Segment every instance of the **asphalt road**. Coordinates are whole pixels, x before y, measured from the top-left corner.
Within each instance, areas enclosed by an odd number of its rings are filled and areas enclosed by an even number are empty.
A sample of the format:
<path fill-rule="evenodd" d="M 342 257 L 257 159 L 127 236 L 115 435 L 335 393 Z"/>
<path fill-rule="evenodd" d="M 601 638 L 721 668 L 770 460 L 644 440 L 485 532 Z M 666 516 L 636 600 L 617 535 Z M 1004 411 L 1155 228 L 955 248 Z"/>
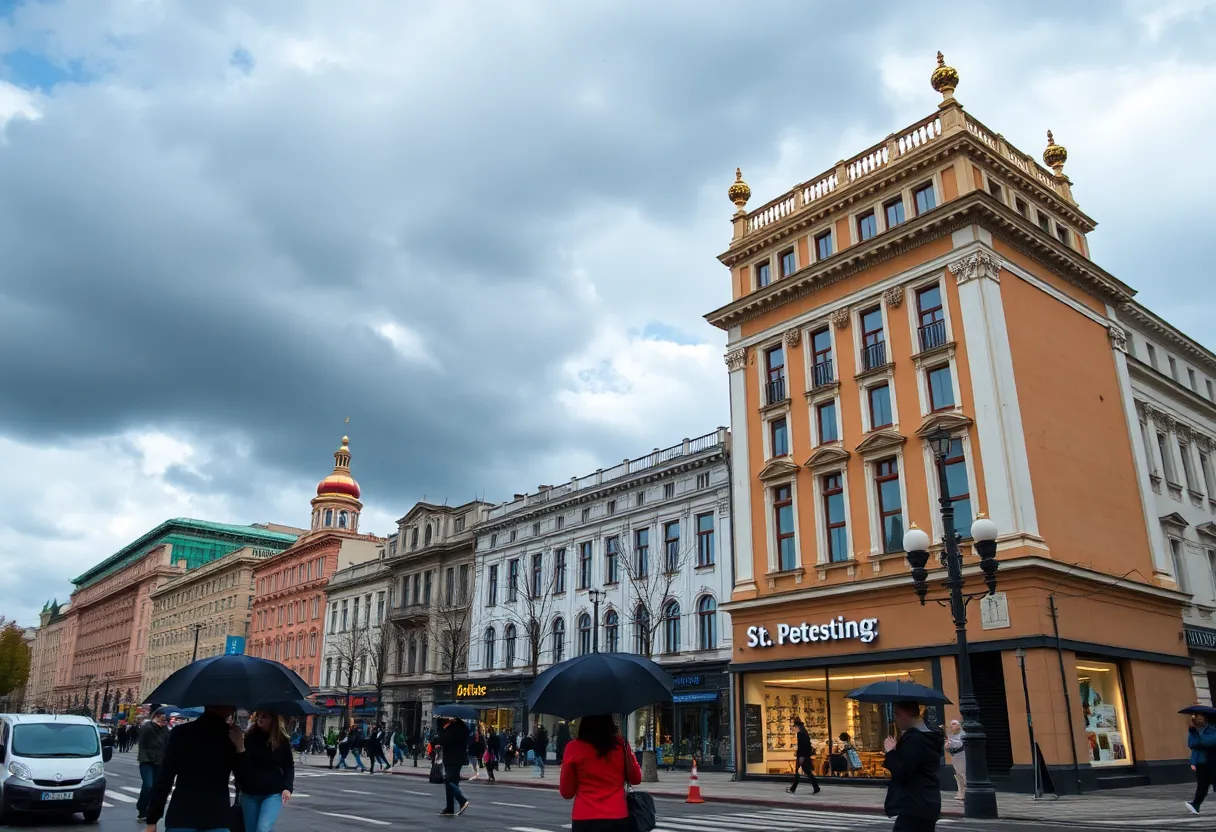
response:
<path fill-rule="evenodd" d="M 297 775 L 295 797 L 280 816 L 275 832 L 374 832 L 378 829 L 409 826 L 411 830 L 457 830 L 461 832 L 565 832 L 570 829 L 570 805 L 554 791 L 490 784 L 481 779 L 463 786 L 471 808 L 460 818 L 441 818 L 436 815 L 443 807 L 443 789 L 420 779 L 301 768 Z M 658 800 L 659 832 L 875 832 L 891 829 L 892 820 L 875 815 L 817 811 L 792 804 L 789 808 L 716 804 L 693 806 L 678 801 Z M 134 806 L 140 788 L 135 754 L 116 755 L 107 768 L 107 797 L 99 832 L 139 832 Z M 1078 824 L 1054 826 L 1003 821 L 981 822 L 950 819 L 939 822 L 938 829 L 947 832 L 1077 832 Z M 88 829 L 78 815 L 75 819 L 18 822 L 15 827 L 55 832 Z M 1090 828 L 1103 828 L 1098 818 Z M 1136 828 L 1124 825 L 1105 828 Z"/>

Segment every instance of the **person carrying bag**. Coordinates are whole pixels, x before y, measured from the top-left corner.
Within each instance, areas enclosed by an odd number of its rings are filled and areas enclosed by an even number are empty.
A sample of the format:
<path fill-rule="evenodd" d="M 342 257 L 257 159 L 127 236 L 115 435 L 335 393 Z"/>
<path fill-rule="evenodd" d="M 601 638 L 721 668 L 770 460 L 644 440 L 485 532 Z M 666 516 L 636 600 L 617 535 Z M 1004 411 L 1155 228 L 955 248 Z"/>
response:
<path fill-rule="evenodd" d="M 558 791 L 564 799 L 573 800 L 571 831 L 576 832 L 650 832 L 657 824 L 653 798 L 648 793 L 633 791 L 631 787 L 641 783 L 641 771 L 635 756 L 618 734 L 612 716 L 606 715 L 583 716 L 579 726 L 578 737 L 565 746 Z"/>

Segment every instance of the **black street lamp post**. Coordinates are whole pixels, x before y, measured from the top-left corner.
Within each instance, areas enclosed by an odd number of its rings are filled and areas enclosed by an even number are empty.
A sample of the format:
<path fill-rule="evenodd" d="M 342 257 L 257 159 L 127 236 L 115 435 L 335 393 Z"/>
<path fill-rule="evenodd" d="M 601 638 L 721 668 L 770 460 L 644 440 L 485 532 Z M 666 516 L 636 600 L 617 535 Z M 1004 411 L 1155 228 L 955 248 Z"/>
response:
<path fill-rule="evenodd" d="M 939 429 L 927 437 L 936 458 L 944 545 L 942 559 L 947 571 L 945 585 L 950 591 L 949 606 L 956 632 L 959 707 L 963 721 L 966 776 L 964 815 L 969 818 L 996 819 L 998 814 L 995 790 L 989 778 L 986 754 L 986 739 L 980 719 L 980 708 L 974 693 L 967 630 L 967 605 L 971 598 L 995 593 L 998 564 L 995 557 L 997 529 L 992 521 L 980 515 L 972 526 L 971 533 L 987 587 L 986 591 L 973 596 L 964 595 L 963 560 L 959 545 L 961 538 L 955 531 L 954 508 L 949 489 L 945 465 L 953 438 L 947 431 Z M 904 546 L 912 573 L 914 587 L 922 605 L 926 602 L 930 537 L 913 523 L 904 537 Z"/>
<path fill-rule="evenodd" d="M 193 648 L 192 663 L 197 660 L 198 644 L 200 632 L 203 626 L 201 623 L 196 623 L 191 625 L 194 633 Z"/>
<path fill-rule="evenodd" d="M 598 633 L 600 624 L 598 614 L 599 606 L 605 595 L 604 591 L 599 589 L 593 589 L 588 593 L 593 604 L 592 635 L 592 653 L 598 653 L 598 648 L 599 640 Z"/>

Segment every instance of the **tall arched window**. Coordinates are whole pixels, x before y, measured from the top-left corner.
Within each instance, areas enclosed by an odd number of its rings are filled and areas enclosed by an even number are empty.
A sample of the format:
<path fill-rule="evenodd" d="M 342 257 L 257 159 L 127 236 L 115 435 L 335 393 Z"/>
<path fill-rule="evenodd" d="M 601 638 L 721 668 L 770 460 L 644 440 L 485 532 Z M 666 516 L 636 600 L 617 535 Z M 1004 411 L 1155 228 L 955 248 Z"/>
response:
<path fill-rule="evenodd" d="M 634 619 L 635 651 L 637 654 L 649 657 L 651 641 L 649 610 L 643 604 L 639 604 L 635 610 Z"/>
<path fill-rule="evenodd" d="M 418 640 L 414 637 L 409 638 L 408 653 L 408 662 L 407 666 L 409 675 L 416 673 L 418 653 Z"/>
<path fill-rule="evenodd" d="M 348 521 L 349 515 L 347 511 L 344 510 L 339 513 L 338 522 L 338 527 L 345 530 L 348 526 Z"/>
<path fill-rule="evenodd" d="M 604 619 L 605 648 L 607 652 L 619 652 L 620 643 L 619 632 L 619 616 L 616 611 L 611 609 L 606 612 Z"/>
<path fill-rule="evenodd" d="M 678 601 L 672 600 L 665 605 L 663 613 L 664 653 L 676 653 L 680 651 L 680 621 L 681 611 Z"/>
<path fill-rule="evenodd" d="M 508 624 L 504 631 L 504 657 L 505 667 L 509 669 L 513 668 L 516 657 L 516 628 L 514 624 Z"/>
<path fill-rule="evenodd" d="M 496 635 L 494 627 L 487 627 L 483 635 L 484 649 L 484 667 L 487 669 L 493 669 L 495 665 L 495 645 Z"/>
<path fill-rule="evenodd" d="M 565 633 L 565 626 L 564 621 L 560 616 L 554 620 L 552 627 L 552 636 L 553 644 L 552 648 L 553 658 L 553 663 L 561 663 L 564 659 Z"/>
<path fill-rule="evenodd" d="M 328 528 L 328 527 L 332 527 L 333 521 L 333 509 L 325 509 L 324 516 L 324 526 Z"/>
<path fill-rule="evenodd" d="M 418 539 L 419 535 L 417 527 L 414 527 L 411 532 L 411 544 L 410 542 L 411 549 L 416 549 L 418 545 Z"/>
<path fill-rule="evenodd" d="M 591 652 L 592 646 L 591 617 L 586 613 L 582 613 L 578 619 L 578 643 L 579 655 L 585 655 Z"/>
<path fill-rule="evenodd" d="M 715 598 L 706 594 L 697 603 L 698 627 L 698 642 L 701 650 L 712 650 L 717 648 L 717 611 Z"/>
<path fill-rule="evenodd" d="M 429 523 L 425 528 L 424 541 L 424 546 L 429 546 L 432 541 L 433 532 L 432 527 Z"/>

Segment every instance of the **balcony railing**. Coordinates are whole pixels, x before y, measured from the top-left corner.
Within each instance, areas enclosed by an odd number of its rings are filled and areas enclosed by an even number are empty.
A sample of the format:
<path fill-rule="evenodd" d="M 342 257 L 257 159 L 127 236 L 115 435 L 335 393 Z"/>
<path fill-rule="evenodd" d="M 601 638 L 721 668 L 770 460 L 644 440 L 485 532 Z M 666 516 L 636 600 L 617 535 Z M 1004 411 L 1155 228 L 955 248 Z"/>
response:
<path fill-rule="evenodd" d="M 394 605 L 389 608 L 388 617 L 393 620 L 407 620 L 423 618 L 429 618 L 430 614 L 430 605 L 425 603 L 406 603 Z"/>
<path fill-rule="evenodd" d="M 835 381 L 833 361 L 829 358 L 812 365 L 812 388 L 818 388 L 831 383 Z"/>
<path fill-rule="evenodd" d="M 922 351 L 933 349 L 942 346 L 946 343 L 946 334 L 945 321 L 941 320 L 932 322 L 923 326 L 919 327 L 918 334 L 920 347 Z"/>
<path fill-rule="evenodd" d="M 786 380 L 783 375 L 777 378 L 769 381 L 766 385 L 766 405 L 771 405 L 783 401 L 787 398 L 786 387 Z"/>
<path fill-rule="evenodd" d="M 885 341 L 881 341 L 863 347 L 861 357 L 863 370 L 869 370 L 883 366 L 887 363 L 885 345 Z"/>

